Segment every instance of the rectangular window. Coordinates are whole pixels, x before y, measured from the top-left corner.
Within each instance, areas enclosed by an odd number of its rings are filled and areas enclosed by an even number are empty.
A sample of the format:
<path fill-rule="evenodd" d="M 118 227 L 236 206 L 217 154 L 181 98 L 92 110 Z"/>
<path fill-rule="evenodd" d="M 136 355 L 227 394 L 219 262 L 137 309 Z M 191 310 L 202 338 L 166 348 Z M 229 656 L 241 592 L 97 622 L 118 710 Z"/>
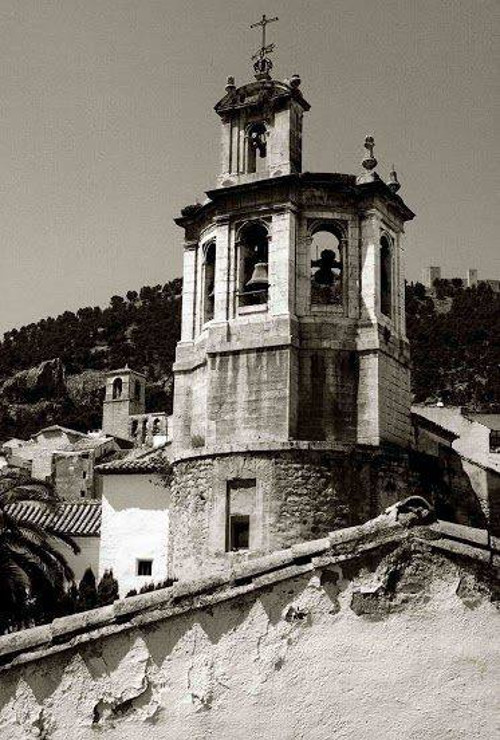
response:
<path fill-rule="evenodd" d="M 251 527 L 252 519 L 255 514 L 256 494 L 256 479 L 237 479 L 227 482 L 226 521 L 226 551 L 232 552 L 251 549 Z"/>
<path fill-rule="evenodd" d="M 144 560 L 142 559 L 137 561 L 137 576 L 152 576 L 152 560 Z"/>
<path fill-rule="evenodd" d="M 496 453 L 500 453 L 500 430 L 490 430 L 490 452 Z"/>
<path fill-rule="evenodd" d="M 246 515 L 231 515 L 230 520 L 230 547 L 231 551 L 236 551 L 250 548 L 249 547 L 250 516 Z"/>

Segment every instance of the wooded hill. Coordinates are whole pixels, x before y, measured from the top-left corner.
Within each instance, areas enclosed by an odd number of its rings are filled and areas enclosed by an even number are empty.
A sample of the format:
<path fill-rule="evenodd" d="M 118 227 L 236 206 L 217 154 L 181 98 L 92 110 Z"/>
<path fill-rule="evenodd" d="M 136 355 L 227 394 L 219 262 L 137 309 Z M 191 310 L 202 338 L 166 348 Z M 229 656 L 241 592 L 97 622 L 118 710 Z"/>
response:
<path fill-rule="evenodd" d="M 8 332 L 0 344 L 0 442 L 13 436 L 25 438 L 47 424 L 57 423 L 84 431 L 100 427 L 105 370 L 128 365 L 145 373 L 147 380 L 147 409 L 171 412 L 173 388 L 172 366 L 180 333 L 181 296 L 181 279 L 127 293 L 125 297 L 113 296 L 107 308 L 85 307 L 75 313 L 67 311 L 56 318 L 48 318 Z M 500 296 L 483 284 L 471 289 L 462 287 L 460 281 L 437 281 L 433 291 L 427 291 L 420 283 L 407 285 L 407 326 L 413 361 L 412 384 L 416 402 L 441 399 L 447 403 L 491 408 L 500 402 Z"/>

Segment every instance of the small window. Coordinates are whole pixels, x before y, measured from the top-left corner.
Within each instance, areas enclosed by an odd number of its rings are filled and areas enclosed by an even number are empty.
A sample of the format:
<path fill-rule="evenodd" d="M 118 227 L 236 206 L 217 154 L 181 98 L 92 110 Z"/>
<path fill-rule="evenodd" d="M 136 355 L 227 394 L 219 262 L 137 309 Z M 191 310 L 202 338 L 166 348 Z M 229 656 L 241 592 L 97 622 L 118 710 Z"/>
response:
<path fill-rule="evenodd" d="M 82 473 L 82 478 L 85 479 L 87 478 L 87 473 L 88 472 L 84 471 Z"/>
<path fill-rule="evenodd" d="M 147 431 L 147 419 L 144 419 L 142 422 L 142 442 L 144 442 L 146 441 Z"/>
<path fill-rule="evenodd" d="M 489 439 L 490 445 L 490 452 L 495 453 L 500 453 L 500 430 L 491 430 Z"/>
<path fill-rule="evenodd" d="M 132 421 L 131 428 L 131 435 L 132 437 L 136 437 L 138 433 L 138 419 L 137 421 L 136 419 Z"/>
<path fill-rule="evenodd" d="M 80 497 L 83 498 L 85 497 L 86 493 L 86 491 L 82 489 L 80 492 Z"/>
<path fill-rule="evenodd" d="M 156 417 L 153 421 L 153 423 L 152 432 L 153 436 L 159 435 L 161 431 L 160 423 L 160 419 Z"/>
<path fill-rule="evenodd" d="M 232 552 L 250 549 L 251 543 L 250 525 L 251 517 L 255 517 L 256 511 L 256 479 L 235 479 L 227 482 L 226 519 L 226 551 Z"/>
<path fill-rule="evenodd" d="M 250 517 L 247 515 L 232 515 L 230 518 L 230 550 L 232 551 L 245 550 L 249 548 Z"/>
<path fill-rule="evenodd" d="M 145 560 L 141 559 L 137 561 L 137 576 L 152 576 L 152 560 Z"/>

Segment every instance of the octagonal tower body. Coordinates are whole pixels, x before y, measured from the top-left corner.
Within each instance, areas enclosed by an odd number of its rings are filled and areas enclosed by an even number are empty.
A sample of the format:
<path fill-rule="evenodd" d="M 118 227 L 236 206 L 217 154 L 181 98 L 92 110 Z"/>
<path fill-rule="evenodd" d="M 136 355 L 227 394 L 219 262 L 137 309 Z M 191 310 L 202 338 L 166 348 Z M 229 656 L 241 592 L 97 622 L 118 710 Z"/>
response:
<path fill-rule="evenodd" d="M 175 365 L 174 435 L 175 465 L 172 526 L 174 542 L 174 575 L 191 575 L 202 567 L 225 569 L 237 558 L 278 549 L 369 518 L 401 494 L 410 429 L 409 352 L 405 330 L 403 244 L 404 224 L 414 216 L 401 199 L 372 172 L 358 179 L 354 175 L 301 172 L 302 119 L 309 106 L 300 92 L 298 77 L 286 82 L 262 80 L 237 88 L 231 85 L 216 108 L 222 122 L 222 166 L 217 185 L 203 205 L 187 206 L 176 221 L 185 230 L 182 329 Z"/>

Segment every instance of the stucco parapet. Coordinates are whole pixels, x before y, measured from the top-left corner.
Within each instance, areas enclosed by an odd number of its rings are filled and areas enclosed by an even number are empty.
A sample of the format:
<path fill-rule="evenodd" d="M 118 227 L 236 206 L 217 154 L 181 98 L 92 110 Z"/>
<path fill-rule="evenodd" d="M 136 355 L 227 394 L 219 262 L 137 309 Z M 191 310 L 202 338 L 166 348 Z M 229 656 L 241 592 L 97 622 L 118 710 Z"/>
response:
<path fill-rule="evenodd" d="M 440 550 L 439 551 L 456 555 L 466 558 L 481 561 L 488 564 L 492 559 L 492 555 L 490 549 L 483 549 L 461 542 L 445 538 L 433 539 L 426 538 L 426 541 L 432 549 Z"/>
<path fill-rule="evenodd" d="M 52 638 L 51 625 L 48 624 L 19 631 L 11 634 L 0 637 L 0 657 L 7 654 L 15 655 L 15 654 L 27 651 L 42 644 L 50 642 Z"/>
<path fill-rule="evenodd" d="M 485 530 L 444 521 L 438 521 L 430 526 L 430 531 L 446 537 L 450 537 L 454 539 L 462 540 L 470 543 L 474 543 L 488 547 L 488 532 Z M 493 547 L 493 542 L 490 543 Z"/>
<path fill-rule="evenodd" d="M 285 550 L 252 559 L 234 566 L 229 574 L 201 578 L 194 581 L 178 583 L 171 587 L 115 602 L 113 605 L 58 619 L 50 624 L 0 637 L 0 649 L 1 663 L 5 666 L 29 662 L 53 653 L 71 649 L 81 644 L 126 630 L 131 630 L 187 612 L 236 598 L 274 583 L 303 575 L 317 568 L 326 567 L 355 559 L 362 559 L 367 552 L 396 546 L 403 540 L 418 542 L 443 553 L 481 562 L 491 561 L 491 550 L 486 545 L 477 546 L 476 541 L 486 542 L 484 534 L 469 532 L 470 528 L 461 528 L 460 536 L 468 541 L 457 541 L 443 534 L 448 525 L 428 526 L 432 513 L 421 497 L 411 497 L 389 508 L 384 514 L 362 525 L 331 533 L 329 537 L 297 545 Z"/>
<path fill-rule="evenodd" d="M 232 568 L 231 575 L 231 579 L 236 582 L 249 578 L 264 571 L 271 571 L 276 570 L 290 564 L 293 560 L 292 548 L 275 552 L 265 556 L 249 560 L 243 563 L 239 563 Z"/>
<path fill-rule="evenodd" d="M 299 559 L 320 553 L 331 549 L 332 543 L 331 538 L 327 537 L 322 539 L 292 545 L 291 550 L 294 559 Z"/>

